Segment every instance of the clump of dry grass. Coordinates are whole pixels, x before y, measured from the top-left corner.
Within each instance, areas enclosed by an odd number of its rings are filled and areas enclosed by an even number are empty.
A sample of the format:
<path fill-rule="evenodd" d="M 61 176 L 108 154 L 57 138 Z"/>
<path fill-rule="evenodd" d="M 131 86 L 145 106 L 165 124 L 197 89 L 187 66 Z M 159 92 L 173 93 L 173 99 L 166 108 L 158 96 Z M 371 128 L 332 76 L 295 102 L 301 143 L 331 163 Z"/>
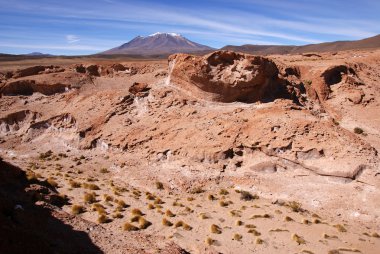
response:
<path fill-rule="evenodd" d="M 252 228 L 248 230 L 248 233 L 253 234 L 255 236 L 259 236 L 262 234 L 255 229 Z"/>
<path fill-rule="evenodd" d="M 241 220 L 237 220 L 235 224 L 238 226 L 242 226 L 244 224 Z"/>
<path fill-rule="evenodd" d="M 297 245 L 306 244 L 306 241 L 300 236 L 296 234 L 292 234 L 291 239 L 296 242 L 299 244 Z"/>
<path fill-rule="evenodd" d="M 241 217 L 241 211 L 235 210 L 233 210 L 228 213 L 233 217 Z"/>
<path fill-rule="evenodd" d="M 220 195 L 227 195 L 230 193 L 225 189 L 221 189 L 219 192 Z"/>
<path fill-rule="evenodd" d="M 340 224 L 336 224 L 332 226 L 334 227 L 340 232 L 347 232 L 346 228 L 342 225 Z"/>
<path fill-rule="evenodd" d="M 329 235 L 325 233 L 323 233 L 322 236 L 324 239 L 338 239 L 338 237 L 334 235 Z"/>
<path fill-rule="evenodd" d="M 189 225 L 185 223 L 184 223 L 182 227 L 184 230 L 188 231 L 192 230 L 192 227 Z"/>
<path fill-rule="evenodd" d="M 149 200 L 155 200 L 156 198 L 154 195 L 148 192 L 147 194 L 146 192 L 146 199 Z"/>
<path fill-rule="evenodd" d="M 328 254 L 340 254 L 339 250 L 333 249 L 334 250 L 330 250 L 329 249 Z"/>
<path fill-rule="evenodd" d="M 210 194 L 208 196 L 208 200 L 212 201 L 216 200 L 216 197 L 214 195 Z"/>
<path fill-rule="evenodd" d="M 73 205 L 71 211 L 72 209 L 72 214 L 77 215 L 85 212 L 85 208 L 83 206 L 79 205 Z"/>
<path fill-rule="evenodd" d="M 302 222 L 304 224 L 309 225 L 313 223 L 311 221 L 307 219 L 303 219 Z"/>
<path fill-rule="evenodd" d="M 164 188 L 164 186 L 162 182 L 156 181 L 155 184 L 157 189 L 159 190 L 163 190 Z"/>
<path fill-rule="evenodd" d="M 322 222 L 321 223 L 320 219 L 315 218 L 313 221 L 314 224 L 321 224 Z"/>
<path fill-rule="evenodd" d="M 246 223 L 245 228 L 250 228 L 248 229 L 255 228 L 256 228 L 256 226 L 252 224 L 247 224 Z"/>
<path fill-rule="evenodd" d="M 227 207 L 229 204 L 229 202 L 221 200 L 220 199 L 219 204 L 221 207 Z"/>
<path fill-rule="evenodd" d="M 213 238 L 207 237 L 205 241 L 206 244 L 210 246 L 214 244 L 215 242 L 215 240 L 211 239 Z"/>
<path fill-rule="evenodd" d="M 81 183 L 77 182 L 73 180 L 71 180 L 70 179 L 69 184 L 71 187 L 72 188 L 80 188 L 81 187 Z"/>
<path fill-rule="evenodd" d="M 58 183 L 56 182 L 54 178 L 50 177 L 47 179 L 47 183 L 51 186 L 55 188 L 58 187 Z"/>
<path fill-rule="evenodd" d="M 271 215 L 267 214 L 262 214 L 264 215 L 253 215 L 250 219 L 265 218 L 271 218 Z"/>
<path fill-rule="evenodd" d="M 243 239 L 242 235 L 241 235 L 237 233 L 236 232 L 233 236 L 233 240 L 240 241 L 241 241 L 242 237 Z"/>
<path fill-rule="evenodd" d="M 257 196 L 259 195 L 254 194 L 256 195 L 252 195 L 250 192 L 246 191 L 241 191 L 240 194 L 240 199 L 246 201 L 250 201 L 256 199 L 260 198 Z"/>
<path fill-rule="evenodd" d="M 175 224 L 175 228 L 181 227 L 185 224 L 184 223 L 181 219 L 181 221 L 177 221 Z"/>
<path fill-rule="evenodd" d="M 293 221 L 294 221 L 291 217 L 287 216 L 284 218 L 284 221 L 288 222 Z"/>
<path fill-rule="evenodd" d="M 101 168 L 100 171 L 100 173 L 105 174 L 105 173 L 109 173 L 108 169 L 106 168 Z"/>
<path fill-rule="evenodd" d="M 189 201 L 190 202 L 195 200 L 195 198 L 193 197 L 187 197 L 187 201 Z"/>
<path fill-rule="evenodd" d="M 109 202 L 114 201 L 114 198 L 111 196 L 107 194 L 104 194 L 103 197 L 105 202 Z"/>
<path fill-rule="evenodd" d="M 147 208 L 151 210 L 155 209 L 155 206 L 153 204 L 149 203 L 147 207 L 149 207 Z"/>
<path fill-rule="evenodd" d="M 37 181 L 37 176 L 34 172 L 30 170 L 31 171 L 27 171 L 26 173 L 26 177 L 28 181 L 33 182 Z"/>
<path fill-rule="evenodd" d="M 107 223 L 113 221 L 104 214 L 100 214 L 97 221 L 99 222 L 97 223 Z"/>
<path fill-rule="evenodd" d="M 136 208 L 134 208 L 133 210 L 132 208 L 131 215 L 134 216 L 143 216 L 143 214 L 141 210 Z"/>
<path fill-rule="evenodd" d="M 376 238 L 380 238 L 380 235 L 376 232 L 375 232 L 371 234 L 371 236 Z"/>
<path fill-rule="evenodd" d="M 169 210 L 166 210 L 165 214 L 167 215 L 165 216 L 171 217 L 175 217 L 176 215 L 175 214 L 170 211 L 172 210 L 167 209 Z"/>
<path fill-rule="evenodd" d="M 84 196 L 84 201 L 87 203 L 91 204 L 96 202 L 96 194 L 94 193 L 85 193 Z"/>
<path fill-rule="evenodd" d="M 104 206 L 98 203 L 92 205 L 92 210 L 95 211 L 96 211 L 100 214 L 106 214 L 106 211 Z"/>
<path fill-rule="evenodd" d="M 205 192 L 202 188 L 203 187 L 197 187 L 193 188 L 190 192 L 192 194 L 199 194 Z"/>
<path fill-rule="evenodd" d="M 138 231 L 139 229 L 139 228 L 127 222 L 128 223 L 125 223 L 123 227 L 124 231 Z"/>
<path fill-rule="evenodd" d="M 162 225 L 170 227 L 173 226 L 173 223 L 165 218 L 163 218 L 162 221 Z"/>
<path fill-rule="evenodd" d="M 100 190 L 99 186 L 95 184 L 92 183 L 88 184 L 90 183 L 84 183 L 82 184 L 83 188 L 91 190 Z"/>
<path fill-rule="evenodd" d="M 264 242 L 264 240 L 260 238 L 256 238 L 255 243 L 259 245 L 263 244 Z"/>
<path fill-rule="evenodd" d="M 154 204 L 164 204 L 164 203 L 160 198 L 156 198 L 154 202 Z"/>
<path fill-rule="evenodd" d="M 360 250 L 353 248 L 339 247 L 338 249 L 339 251 L 350 252 L 357 252 L 355 253 L 362 252 Z"/>
<path fill-rule="evenodd" d="M 221 234 L 222 232 L 221 228 L 218 226 L 214 224 L 212 224 L 210 228 L 211 233 L 217 234 Z"/>
<path fill-rule="evenodd" d="M 205 213 L 200 213 L 199 216 L 201 219 L 208 219 L 209 218 L 207 214 Z"/>
<path fill-rule="evenodd" d="M 124 216 L 119 212 L 117 212 L 113 214 L 112 217 L 116 219 L 116 218 L 119 219 L 123 218 Z"/>
<path fill-rule="evenodd" d="M 300 212 L 305 211 L 302 208 L 300 203 L 295 201 L 291 201 L 287 202 L 286 206 L 290 208 L 293 212 Z"/>
<path fill-rule="evenodd" d="M 314 252 L 307 250 L 304 249 L 300 251 L 303 253 L 312 254 L 314 254 Z"/>
<path fill-rule="evenodd" d="M 139 225 L 140 230 L 141 229 L 145 229 L 152 225 L 152 223 L 148 221 L 143 217 L 140 217 L 138 221 Z"/>
<path fill-rule="evenodd" d="M 270 232 L 288 232 L 290 231 L 286 229 L 282 229 L 278 228 L 276 229 L 272 229 L 268 231 Z"/>

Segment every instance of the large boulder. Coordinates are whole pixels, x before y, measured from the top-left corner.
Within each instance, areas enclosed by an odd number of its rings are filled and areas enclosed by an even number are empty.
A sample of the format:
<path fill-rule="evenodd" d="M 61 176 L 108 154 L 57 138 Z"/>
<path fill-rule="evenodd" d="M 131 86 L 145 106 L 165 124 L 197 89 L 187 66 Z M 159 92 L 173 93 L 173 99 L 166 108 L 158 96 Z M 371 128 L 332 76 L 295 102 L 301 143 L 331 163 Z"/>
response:
<path fill-rule="evenodd" d="M 204 56 L 196 56 L 185 54 L 177 54 L 169 56 L 170 81 L 181 88 L 189 91 L 196 97 L 213 101 L 228 102 L 240 101 L 244 102 L 269 101 L 278 98 L 286 98 L 290 97 L 286 87 L 286 82 L 278 77 L 279 71 L 275 63 L 268 58 L 229 51 L 217 51 Z"/>

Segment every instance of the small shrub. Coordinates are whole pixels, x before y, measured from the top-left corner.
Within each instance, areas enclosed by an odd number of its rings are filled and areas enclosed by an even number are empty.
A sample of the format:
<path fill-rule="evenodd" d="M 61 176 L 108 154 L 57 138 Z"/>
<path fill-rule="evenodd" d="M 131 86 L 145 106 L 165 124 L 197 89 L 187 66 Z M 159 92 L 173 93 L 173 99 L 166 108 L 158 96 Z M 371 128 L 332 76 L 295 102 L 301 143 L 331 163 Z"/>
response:
<path fill-rule="evenodd" d="M 155 184 L 157 189 L 159 190 L 163 190 L 164 188 L 164 186 L 162 182 L 157 181 Z"/>
<path fill-rule="evenodd" d="M 149 205 L 148 203 L 148 209 L 152 210 L 156 208 L 155 207 L 154 205 L 150 203 Z"/>
<path fill-rule="evenodd" d="M 175 228 L 181 227 L 185 224 L 184 223 L 183 221 L 179 221 L 175 223 Z"/>
<path fill-rule="evenodd" d="M 90 190 L 100 190 L 99 186 L 95 184 L 91 183 L 89 183 L 91 184 L 86 183 L 82 184 L 83 187 Z"/>
<path fill-rule="evenodd" d="M 321 236 L 325 239 L 338 239 L 338 237 L 333 235 L 329 235 L 325 233 Z"/>
<path fill-rule="evenodd" d="M 162 221 L 162 225 L 170 227 L 173 226 L 173 223 L 168 220 L 165 218 L 163 218 Z"/>
<path fill-rule="evenodd" d="M 139 220 L 142 216 L 138 215 L 134 215 L 136 216 L 132 216 L 130 220 L 132 222 L 138 222 Z"/>
<path fill-rule="evenodd" d="M 304 224 L 309 225 L 313 223 L 311 221 L 307 219 L 303 219 L 302 222 Z"/>
<path fill-rule="evenodd" d="M 334 227 L 340 232 L 347 232 L 346 228 L 342 225 L 341 224 L 337 224 L 332 226 Z"/>
<path fill-rule="evenodd" d="M 339 250 L 332 249 L 334 250 L 330 250 L 329 249 L 328 254 L 340 254 Z"/>
<path fill-rule="evenodd" d="M 276 229 L 272 229 L 268 231 L 270 232 L 288 232 L 290 231 L 286 229 L 282 229 L 278 228 Z"/>
<path fill-rule="evenodd" d="M 160 198 L 156 198 L 154 202 L 154 204 L 164 204 L 164 203 Z"/>
<path fill-rule="evenodd" d="M 357 134 L 363 134 L 364 133 L 363 129 L 359 128 L 360 127 L 355 127 L 354 129 L 354 133 Z"/>
<path fill-rule="evenodd" d="M 233 217 L 241 217 L 241 211 L 235 210 L 233 210 L 228 213 Z"/>
<path fill-rule="evenodd" d="M 72 188 L 80 188 L 81 186 L 81 184 L 80 183 L 73 180 L 71 180 L 70 179 L 69 184 L 71 187 Z"/>
<path fill-rule="evenodd" d="M 200 213 L 199 216 L 201 219 L 208 219 L 209 218 L 206 213 Z"/>
<path fill-rule="evenodd" d="M 208 200 L 211 200 L 212 201 L 216 200 L 215 196 L 211 194 L 208 195 Z"/>
<path fill-rule="evenodd" d="M 243 239 L 242 235 L 241 235 L 237 233 L 235 233 L 233 237 L 233 240 L 241 241 L 242 237 Z"/>
<path fill-rule="evenodd" d="M 221 228 L 218 226 L 214 224 L 212 224 L 210 228 L 211 233 L 217 234 L 221 234 L 222 232 Z"/>
<path fill-rule="evenodd" d="M 256 199 L 260 198 L 256 195 L 252 195 L 250 192 L 246 191 L 241 191 L 240 194 L 240 199 L 246 201 L 250 201 Z"/>
<path fill-rule="evenodd" d="M 249 229 L 248 232 L 249 233 L 254 235 L 255 236 L 260 236 L 261 234 L 261 233 L 257 231 L 258 230 L 251 228 L 253 229 Z"/>
<path fill-rule="evenodd" d="M 294 221 L 291 217 L 287 216 L 284 218 L 284 221 L 288 222 L 293 221 Z"/>
<path fill-rule="evenodd" d="M 175 217 L 175 213 L 174 215 L 170 210 L 166 210 L 165 214 L 167 215 L 165 216 L 171 217 Z"/>
<path fill-rule="evenodd" d="M 105 173 L 109 173 L 108 169 L 106 168 L 102 168 L 101 170 L 100 168 L 100 173 L 105 174 Z"/>
<path fill-rule="evenodd" d="M 227 195 L 230 193 L 225 189 L 221 189 L 219 192 L 220 195 Z"/>
<path fill-rule="evenodd" d="M 313 220 L 314 225 L 315 224 L 321 224 L 322 223 L 321 220 L 320 220 L 316 218 Z"/>
<path fill-rule="evenodd" d="M 131 214 L 133 216 L 143 216 L 143 214 L 140 209 L 134 208 L 136 209 L 132 209 Z"/>
<path fill-rule="evenodd" d="M 255 243 L 259 245 L 263 244 L 264 242 L 264 240 L 260 238 L 256 238 Z"/>
<path fill-rule="evenodd" d="M 244 224 L 241 220 L 237 220 L 236 223 L 237 226 L 242 226 Z"/>
<path fill-rule="evenodd" d="M 77 215 L 85 212 L 85 208 L 83 206 L 79 205 L 73 205 L 72 208 L 72 214 Z"/>
<path fill-rule="evenodd" d="M 58 183 L 52 178 L 50 176 L 47 180 L 47 183 L 51 186 L 55 188 L 58 187 Z"/>
<path fill-rule="evenodd" d="M 127 222 L 128 223 L 125 223 L 123 227 L 124 231 L 138 231 L 139 229 L 139 228 Z"/>
<path fill-rule="evenodd" d="M 371 236 L 376 238 L 380 238 L 380 235 L 377 233 L 375 232 L 371 234 Z"/>
<path fill-rule="evenodd" d="M 185 223 L 184 223 L 182 227 L 183 227 L 184 230 L 188 231 L 192 230 L 192 227 L 189 225 Z"/>
<path fill-rule="evenodd" d="M 95 203 L 96 201 L 96 197 L 95 193 L 85 193 L 84 196 L 84 201 L 87 203 L 92 204 L 90 203 Z"/>
<path fill-rule="evenodd" d="M 300 252 L 304 253 L 309 254 L 314 254 L 314 252 L 307 250 L 303 250 Z"/>
<path fill-rule="evenodd" d="M 153 224 L 145 219 L 146 218 L 140 217 L 138 222 L 139 224 L 139 228 L 141 229 L 145 229 L 152 225 Z"/>
<path fill-rule="evenodd" d="M 105 202 L 110 202 L 114 200 L 115 199 L 111 196 L 107 194 L 104 194 L 103 197 Z"/>
<path fill-rule="evenodd" d="M 250 219 L 265 218 L 271 218 L 271 215 L 267 214 L 262 214 L 264 215 L 253 215 Z"/>
<path fill-rule="evenodd" d="M 302 212 L 303 210 L 300 203 L 295 201 L 291 201 L 287 203 L 287 206 L 294 212 Z"/>
<path fill-rule="evenodd" d="M 116 219 L 116 218 L 119 219 L 123 218 L 124 216 L 119 212 L 117 212 L 113 214 L 112 217 Z"/>
<path fill-rule="evenodd" d="M 104 214 L 100 214 L 98 218 L 98 223 L 106 223 L 111 222 L 111 219 L 109 218 Z"/>
<path fill-rule="evenodd" d="M 188 197 L 187 200 L 188 201 L 190 202 L 195 200 L 195 198 L 193 197 Z"/>
<path fill-rule="evenodd" d="M 226 207 L 230 204 L 228 202 L 221 200 L 220 199 L 219 204 L 221 207 Z"/>
<path fill-rule="evenodd" d="M 210 237 L 206 238 L 205 242 L 206 244 L 211 246 L 211 244 L 212 246 L 215 242 L 216 241 L 211 238 Z"/>
<path fill-rule="evenodd" d="M 256 226 L 252 224 L 247 224 L 246 223 L 245 228 L 250 228 L 248 229 L 255 228 L 256 228 Z"/>
<path fill-rule="evenodd" d="M 193 188 L 190 192 L 192 194 L 199 194 L 205 192 L 202 188 L 203 187 L 197 187 Z"/>
<path fill-rule="evenodd" d="M 293 234 L 291 238 L 292 238 L 292 240 L 298 243 L 298 245 L 302 244 L 306 244 L 306 241 L 301 237 L 296 234 Z"/>

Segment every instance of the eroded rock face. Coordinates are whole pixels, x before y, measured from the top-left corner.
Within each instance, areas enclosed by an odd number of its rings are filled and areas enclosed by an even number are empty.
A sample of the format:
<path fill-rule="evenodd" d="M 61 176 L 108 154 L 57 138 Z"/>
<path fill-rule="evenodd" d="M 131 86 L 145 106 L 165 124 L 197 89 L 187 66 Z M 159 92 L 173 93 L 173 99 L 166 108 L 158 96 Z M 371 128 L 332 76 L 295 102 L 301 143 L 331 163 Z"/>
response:
<path fill-rule="evenodd" d="M 289 98 L 290 94 L 286 88 L 286 82 L 278 77 L 279 71 L 275 63 L 270 59 L 263 57 L 244 54 L 228 51 L 217 51 L 202 57 L 183 54 L 177 54 L 169 57 L 170 81 L 182 88 L 191 92 L 194 96 L 214 101 L 229 102 L 239 101 L 244 102 L 269 101 L 278 98 Z"/>
<path fill-rule="evenodd" d="M 66 90 L 65 89 L 70 87 L 71 86 L 60 83 L 52 83 L 40 82 L 33 80 L 16 80 L 18 81 L 13 81 L 6 84 L 3 88 L 1 92 L 5 95 L 31 95 L 35 92 L 37 92 L 41 93 L 45 95 L 51 95 L 57 93 L 62 93 Z"/>

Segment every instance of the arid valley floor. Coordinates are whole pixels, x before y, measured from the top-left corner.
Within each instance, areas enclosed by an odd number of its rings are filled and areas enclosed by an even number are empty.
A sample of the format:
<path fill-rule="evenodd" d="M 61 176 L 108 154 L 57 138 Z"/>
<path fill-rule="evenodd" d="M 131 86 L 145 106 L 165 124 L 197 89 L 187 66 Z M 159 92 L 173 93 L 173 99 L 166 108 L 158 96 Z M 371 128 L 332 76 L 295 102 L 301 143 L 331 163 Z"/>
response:
<path fill-rule="evenodd" d="M 380 96 L 380 49 L 313 54 L 254 56 L 226 51 L 217 51 L 204 56 L 180 54 L 170 56 L 168 60 L 135 60 L 88 58 L 72 59 L 47 58 L 30 60 L 2 61 L 0 67 L 0 155 L 2 159 L 0 177 L 0 250 L 10 253 L 295 253 L 380 253 Z"/>

